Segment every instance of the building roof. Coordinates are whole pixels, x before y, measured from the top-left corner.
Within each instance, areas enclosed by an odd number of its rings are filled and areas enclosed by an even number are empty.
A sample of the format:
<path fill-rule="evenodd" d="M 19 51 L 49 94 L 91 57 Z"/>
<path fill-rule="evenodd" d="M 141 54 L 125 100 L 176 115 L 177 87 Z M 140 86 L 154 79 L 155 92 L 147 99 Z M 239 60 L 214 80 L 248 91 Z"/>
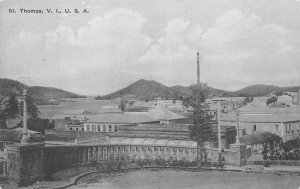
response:
<path fill-rule="evenodd" d="M 264 106 L 266 107 L 256 107 L 252 105 L 248 104 L 248 105 L 238 109 L 244 113 L 259 113 L 263 114 L 267 113 L 278 114 L 286 113 L 287 114 L 293 114 L 297 115 L 297 113 L 300 117 L 300 105 L 296 105 L 288 107 L 282 108 L 275 108 Z"/>
<path fill-rule="evenodd" d="M 80 120 L 84 120 L 86 117 L 87 119 L 91 116 L 93 115 L 82 115 L 76 114 L 78 115 L 72 114 L 56 114 L 51 118 L 55 120 L 64 119 L 68 117 L 68 118 L 72 119 L 74 118 Z"/>
<path fill-rule="evenodd" d="M 120 114 L 117 113 L 113 114 L 101 114 L 90 116 L 89 115 L 89 119 L 85 122 L 88 123 L 126 123 L 130 124 L 137 123 L 142 123 L 153 122 L 158 121 L 155 119 L 145 114 Z"/>
<path fill-rule="evenodd" d="M 146 131 L 150 130 L 161 131 L 170 131 L 174 132 L 175 131 L 179 131 L 188 132 L 189 130 L 189 125 L 185 124 L 181 124 L 172 123 L 168 124 L 163 124 L 165 125 L 159 124 L 150 124 L 136 125 L 122 125 L 118 127 L 118 130 L 135 130 Z"/>
<path fill-rule="evenodd" d="M 150 110 L 146 113 L 147 115 L 156 119 L 157 120 L 173 120 L 186 118 L 184 116 L 180 115 L 169 110 L 165 108 L 159 107 L 155 108 L 154 108 Z"/>
<path fill-rule="evenodd" d="M 176 147 L 180 146 L 181 147 L 185 147 L 189 148 L 193 147 L 193 148 L 197 146 L 196 142 L 187 140 L 174 140 L 162 139 L 144 138 L 136 138 L 118 137 L 111 137 L 109 141 L 110 144 L 114 144 L 141 145 L 148 145 L 159 146 Z"/>
<path fill-rule="evenodd" d="M 71 115 L 77 115 L 84 114 L 88 114 L 92 113 L 88 111 L 84 109 L 85 110 L 68 110 L 64 112 L 64 114 Z"/>
<path fill-rule="evenodd" d="M 267 113 L 263 114 L 261 113 L 257 114 L 253 113 L 244 113 L 239 116 L 239 121 L 242 122 L 257 122 L 264 123 L 262 122 L 269 123 L 278 123 L 293 122 L 300 121 L 300 116 L 287 114 L 277 114 Z M 222 114 L 221 122 L 236 122 L 236 115 L 234 114 Z"/>

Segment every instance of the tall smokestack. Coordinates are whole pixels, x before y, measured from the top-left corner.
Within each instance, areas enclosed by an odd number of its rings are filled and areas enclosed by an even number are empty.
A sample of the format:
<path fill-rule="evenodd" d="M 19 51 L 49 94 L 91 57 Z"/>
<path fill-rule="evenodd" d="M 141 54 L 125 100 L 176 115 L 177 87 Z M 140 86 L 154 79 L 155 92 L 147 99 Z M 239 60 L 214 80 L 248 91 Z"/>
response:
<path fill-rule="evenodd" d="M 197 87 L 199 90 L 200 86 L 200 69 L 199 56 L 199 52 L 197 52 Z"/>

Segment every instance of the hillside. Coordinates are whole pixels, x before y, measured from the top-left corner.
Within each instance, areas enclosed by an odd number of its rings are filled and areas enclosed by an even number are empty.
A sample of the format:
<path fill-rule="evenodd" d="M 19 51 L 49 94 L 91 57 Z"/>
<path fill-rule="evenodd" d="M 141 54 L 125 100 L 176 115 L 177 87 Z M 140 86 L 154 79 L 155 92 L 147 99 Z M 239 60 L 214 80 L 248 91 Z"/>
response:
<path fill-rule="evenodd" d="M 132 95 L 138 99 L 144 100 L 148 100 L 152 99 L 156 97 L 160 97 L 164 99 L 172 99 L 176 96 L 180 95 L 184 96 L 188 95 L 192 95 L 192 91 L 191 87 L 187 87 L 178 85 L 177 86 L 169 87 L 155 81 L 150 81 L 142 79 L 122 89 L 104 96 L 99 96 L 94 99 L 101 100 L 105 100 L 110 99 L 121 98 Z M 201 84 L 201 88 L 206 90 L 210 95 L 222 95 L 225 91 L 217 89 L 210 87 L 206 84 Z"/>
<path fill-rule="evenodd" d="M 55 88 L 50 87 L 32 86 L 34 87 L 29 87 L 28 92 L 28 93 L 32 98 L 35 103 L 40 104 L 53 104 L 57 103 L 57 99 L 58 100 L 62 98 L 81 98 L 86 96 L 84 96 L 75 94 L 70 92 Z M 2 98 L 3 99 L 7 97 L 12 93 L 17 94 L 15 95 L 20 95 L 22 94 L 22 90 L 20 86 L 20 82 L 14 80 L 8 79 L 4 79 L 0 78 L 0 102 Z M 53 101 L 54 98 L 56 101 Z"/>
<path fill-rule="evenodd" d="M 131 95 L 135 96 L 137 99 L 146 100 L 150 100 L 156 97 L 168 98 L 172 98 L 175 94 L 179 94 L 180 92 L 174 90 L 166 86 L 155 81 L 150 81 L 142 79 L 130 85 L 129 86 L 117 91 L 104 96 L 99 96 L 94 99 L 100 100 L 104 100 L 111 99 L 128 96 Z"/>
<path fill-rule="evenodd" d="M 101 100 L 105 100 L 125 97 L 131 95 L 138 99 L 145 100 L 149 100 L 155 97 L 161 97 L 165 99 L 171 99 L 175 96 L 180 95 L 192 95 L 192 91 L 191 87 L 182 86 L 178 85 L 170 87 L 168 87 L 155 81 L 150 81 L 142 79 L 122 89 L 104 96 L 99 96 L 94 99 Z M 286 91 L 293 92 L 300 90 L 300 86 L 288 87 L 280 87 L 272 85 L 265 85 L 261 84 L 255 85 L 251 85 L 236 91 L 227 91 L 213 88 L 209 86 L 205 83 L 201 83 L 201 88 L 207 91 L 210 96 L 232 97 L 239 96 L 264 96 L 270 93 L 274 92 L 278 94 L 281 94 Z"/>
<path fill-rule="evenodd" d="M 272 85 L 268 85 L 259 84 L 255 85 L 251 85 L 241 89 L 236 92 L 240 94 L 245 94 L 251 96 L 263 96 L 268 94 L 274 92 L 278 94 L 282 94 L 282 93 L 287 91 L 292 92 L 298 92 L 296 91 L 300 90 L 300 86 L 286 87 L 280 87 Z"/>
<path fill-rule="evenodd" d="M 207 94 L 221 96 L 225 93 L 228 93 L 228 91 L 217 89 L 214 88 L 209 86 L 205 83 L 201 83 L 201 89 L 206 91 L 209 93 Z M 188 86 L 186 87 L 184 86 L 177 85 L 175 86 L 170 87 L 172 90 L 177 91 L 183 94 L 190 95 L 192 95 L 193 90 L 191 89 L 196 86 L 195 85 L 193 86 Z"/>

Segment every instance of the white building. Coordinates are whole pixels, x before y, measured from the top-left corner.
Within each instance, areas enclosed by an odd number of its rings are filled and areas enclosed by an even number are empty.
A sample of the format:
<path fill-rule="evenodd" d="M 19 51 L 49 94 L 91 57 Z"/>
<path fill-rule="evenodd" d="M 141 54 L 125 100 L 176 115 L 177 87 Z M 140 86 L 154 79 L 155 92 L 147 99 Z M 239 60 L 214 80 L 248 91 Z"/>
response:
<path fill-rule="evenodd" d="M 83 131 L 88 132 L 117 132 L 118 126 L 121 125 L 133 124 L 152 123 L 158 123 L 159 121 L 154 118 L 144 114 L 121 114 L 117 113 L 115 114 L 102 114 L 91 116 L 90 115 L 89 120 L 88 120 L 83 123 Z"/>
<path fill-rule="evenodd" d="M 288 108 L 241 108 L 239 119 L 240 127 L 239 131 L 240 135 L 246 135 L 254 133 L 263 132 L 269 132 L 277 135 L 281 137 L 285 141 L 294 139 L 300 137 L 300 107 L 292 107 Z M 221 120 L 221 125 L 226 126 L 237 126 L 236 122 L 237 118 L 235 113 L 231 113 L 229 114 L 223 114 Z"/>

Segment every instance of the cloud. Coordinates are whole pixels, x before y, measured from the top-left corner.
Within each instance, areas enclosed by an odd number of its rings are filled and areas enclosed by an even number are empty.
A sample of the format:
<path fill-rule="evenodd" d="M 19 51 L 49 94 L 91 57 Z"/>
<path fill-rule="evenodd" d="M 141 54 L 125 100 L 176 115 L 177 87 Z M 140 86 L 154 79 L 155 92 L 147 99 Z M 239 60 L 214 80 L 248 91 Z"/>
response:
<path fill-rule="evenodd" d="M 178 83 L 186 85 L 196 80 L 196 52 L 200 50 L 201 58 L 201 81 L 207 81 L 214 86 L 222 88 L 234 90 L 249 84 L 260 83 L 284 85 L 297 85 L 300 81 L 299 74 L 294 70 L 300 70 L 300 65 L 294 60 L 299 60 L 299 41 L 300 37 L 298 33 L 275 23 L 264 23 L 259 15 L 253 14 L 243 14 L 239 9 L 232 9 L 217 18 L 214 25 L 206 29 L 201 29 L 198 23 L 194 23 L 189 20 L 177 19 L 171 20 L 167 25 L 163 36 L 158 39 L 156 44 L 152 45 L 148 52 L 142 57 L 139 60 L 144 64 L 160 67 L 155 73 L 166 76 L 167 83 L 172 84 Z"/>
<path fill-rule="evenodd" d="M 198 25 L 193 26 L 189 20 L 175 19 L 168 22 L 166 27 L 164 31 L 164 35 L 159 37 L 155 44 L 151 46 L 151 47 L 145 55 L 139 58 L 141 65 L 146 67 L 152 71 L 152 73 L 156 74 L 158 79 L 168 85 L 173 85 L 177 83 L 192 83 L 191 77 L 186 77 L 193 74 L 194 62 L 196 52 L 193 45 L 198 39 L 202 31 Z"/>
<path fill-rule="evenodd" d="M 98 90 L 102 87 L 94 87 L 90 85 L 86 85 L 86 82 L 78 82 L 79 80 L 92 81 L 94 85 L 101 83 L 103 79 L 108 80 L 117 77 L 125 70 L 135 65 L 135 60 L 147 51 L 153 39 L 142 33 L 142 27 L 146 20 L 141 14 L 125 9 L 114 9 L 101 16 L 98 16 L 89 21 L 86 26 L 75 29 L 62 25 L 57 26 L 55 30 L 48 31 L 43 33 L 38 33 L 22 31 L 8 41 L 0 50 L 5 55 L 1 61 L 7 63 L 2 66 L 1 72 L 7 77 L 13 78 L 17 79 L 19 75 L 31 75 L 33 81 L 38 81 L 40 85 L 53 85 L 62 87 L 66 89 L 76 86 L 90 93 L 105 93 L 110 89 Z"/>
<path fill-rule="evenodd" d="M 79 27 L 60 25 L 47 31 L 38 32 L 22 30 L 14 36 L 0 44 L 1 76 L 16 79 L 21 76 L 31 76 L 33 84 L 59 87 L 68 90 L 85 94 L 104 94 L 120 88 L 140 78 L 153 79 L 168 85 L 188 85 L 196 82 L 196 52 L 199 51 L 201 56 L 201 80 L 211 85 L 224 89 L 237 89 L 249 84 L 260 83 L 283 85 L 295 85 L 300 83 L 299 75 L 300 65 L 296 62 L 300 60 L 300 39 L 299 32 L 274 22 L 267 21 L 257 13 L 245 13 L 238 9 L 229 10 L 218 16 L 213 23 L 205 27 L 197 18 L 182 17 L 170 18 L 162 27 L 156 28 L 155 22 L 151 22 L 151 32 L 148 23 L 150 19 L 138 12 L 122 8 L 116 8 L 92 18 Z"/>
<path fill-rule="evenodd" d="M 294 70 L 300 69 L 300 65 L 294 60 L 299 60 L 299 57 L 296 52 L 299 52 L 299 47 L 291 48 L 300 37 L 296 32 L 287 29 L 280 25 L 273 23 L 262 23 L 261 18 L 256 15 L 244 15 L 240 10 L 232 10 L 227 12 L 216 20 L 215 26 L 207 30 L 203 36 L 204 46 L 208 55 L 206 58 L 207 62 L 214 62 L 221 71 L 217 71 L 220 75 L 225 70 L 228 76 L 224 76 L 225 81 L 236 80 L 237 84 L 239 82 L 244 85 L 256 83 L 264 83 L 286 85 L 296 85 L 300 80 L 299 75 L 294 72 Z M 290 80 L 283 77 L 277 79 L 276 76 L 281 76 L 284 75 L 289 75 Z M 212 77 L 209 77 L 210 81 L 219 82 Z M 287 53 L 279 53 L 286 50 L 291 51 Z M 238 81 L 240 77 L 243 81 Z"/>

